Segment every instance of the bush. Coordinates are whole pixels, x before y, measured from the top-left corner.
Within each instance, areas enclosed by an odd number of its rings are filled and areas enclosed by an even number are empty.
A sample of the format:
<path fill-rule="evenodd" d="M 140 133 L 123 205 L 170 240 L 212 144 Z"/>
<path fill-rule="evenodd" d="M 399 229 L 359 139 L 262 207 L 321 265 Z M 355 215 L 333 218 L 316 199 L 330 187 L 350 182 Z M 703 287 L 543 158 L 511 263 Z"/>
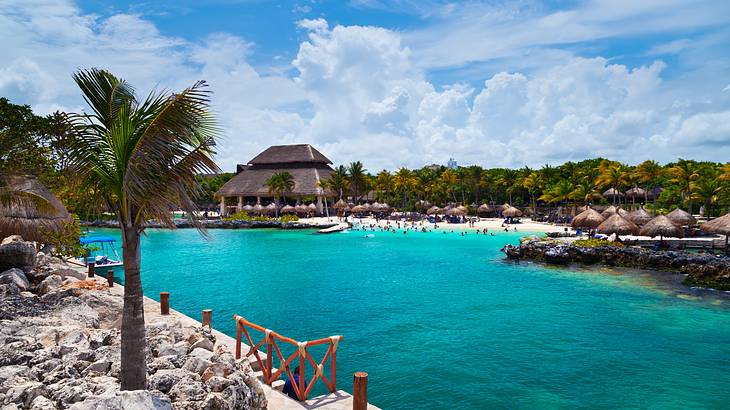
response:
<path fill-rule="evenodd" d="M 285 214 L 287 215 L 283 215 L 279 218 L 280 222 L 284 223 L 289 222 L 294 222 L 299 220 L 299 218 L 297 215 L 291 214 Z"/>
<path fill-rule="evenodd" d="M 267 216 L 263 216 L 249 215 L 246 211 L 241 211 L 230 215 L 223 220 L 232 221 L 268 221 L 273 219 Z"/>
<path fill-rule="evenodd" d="M 59 231 L 51 230 L 44 230 L 43 234 L 45 238 L 45 243 L 53 247 L 51 254 L 57 257 L 80 257 L 86 254 L 87 250 L 80 242 L 80 236 L 81 232 L 78 217 L 72 213 L 70 221 L 64 223 Z"/>
<path fill-rule="evenodd" d="M 593 248 L 597 247 L 606 246 L 623 247 L 624 245 L 618 242 L 611 242 L 606 240 L 596 239 L 587 239 L 585 240 L 577 240 L 573 242 L 574 245 L 580 247 L 589 247 Z"/>

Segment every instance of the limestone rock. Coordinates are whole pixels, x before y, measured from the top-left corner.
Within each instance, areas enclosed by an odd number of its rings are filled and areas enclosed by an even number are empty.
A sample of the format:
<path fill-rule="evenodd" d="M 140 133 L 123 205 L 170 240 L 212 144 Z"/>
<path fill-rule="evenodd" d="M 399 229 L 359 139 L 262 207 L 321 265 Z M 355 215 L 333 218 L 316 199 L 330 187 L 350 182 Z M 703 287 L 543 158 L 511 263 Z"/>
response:
<path fill-rule="evenodd" d="M 200 375 L 208 368 L 212 365 L 211 361 L 200 358 L 201 357 L 190 356 L 186 361 L 183 367 L 186 370 Z"/>
<path fill-rule="evenodd" d="M 29 289 L 30 285 L 29 281 L 22 269 L 16 268 L 11 268 L 0 273 L 0 284 L 8 284 L 13 285 L 23 292 Z"/>
<path fill-rule="evenodd" d="M 43 396 L 37 396 L 32 402 L 30 406 L 30 410 L 56 410 L 57 408 L 55 403 L 49 399 Z"/>
<path fill-rule="evenodd" d="M 60 275 L 54 275 L 49 276 L 42 281 L 38 287 L 37 291 L 39 295 L 44 295 L 48 293 L 56 290 L 62 286 L 63 280 Z"/>
<path fill-rule="evenodd" d="M 176 401 L 196 401 L 203 400 L 207 394 L 202 382 L 186 377 L 177 382 L 169 391 L 169 396 Z"/>
<path fill-rule="evenodd" d="M 29 271 L 35 267 L 36 251 L 32 243 L 24 241 L 21 236 L 15 235 L 5 238 L 0 245 L 0 271 L 4 271 L 13 268 L 19 268 L 25 272 Z"/>
<path fill-rule="evenodd" d="M 204 337 L 202 337 L 192 344 L 191 349 L 192 350 L 199 348 L 205 349 L 212 352 L 214 348 L 214 344 L 208 339 Z"/>

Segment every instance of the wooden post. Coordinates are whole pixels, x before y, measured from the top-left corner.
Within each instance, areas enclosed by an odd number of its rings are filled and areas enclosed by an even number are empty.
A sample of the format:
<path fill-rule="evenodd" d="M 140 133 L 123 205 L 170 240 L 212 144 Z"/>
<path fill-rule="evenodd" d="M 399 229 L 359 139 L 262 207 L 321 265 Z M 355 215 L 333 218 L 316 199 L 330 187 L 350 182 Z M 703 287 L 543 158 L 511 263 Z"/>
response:
<path fill-rule="evenodd" d="M 113 287 L 114 283 L 114 271 L 110 269 L 110 270 L 107 271 L 107 276 L 106 276 L 108 284 L 109 287 Z"/>
<path fill-rule="evenodd" d="M 368 374 L 364 372 L 354 372 L 353 397 L 353 410 L 366 410 L 368 402 L 367 399 L 367 388 Z"/>
<path fill-rule="evenodd" d="M 160 304 L 161 314 L 164 315 L 169 315 L 169 292 L 160 292 Z"/>
<path fill-rule="evenodd" d="M 93 278 L 95 275 L 95 262 L 89 262 L 88 265 L 88 276 L 89 278 Z"/>
<path fill-rule="evenodd" d="M 202 312 L 202 326 L 207 326 L 212 329 L 212 310 L 210 309 L 204 309 Z"/>

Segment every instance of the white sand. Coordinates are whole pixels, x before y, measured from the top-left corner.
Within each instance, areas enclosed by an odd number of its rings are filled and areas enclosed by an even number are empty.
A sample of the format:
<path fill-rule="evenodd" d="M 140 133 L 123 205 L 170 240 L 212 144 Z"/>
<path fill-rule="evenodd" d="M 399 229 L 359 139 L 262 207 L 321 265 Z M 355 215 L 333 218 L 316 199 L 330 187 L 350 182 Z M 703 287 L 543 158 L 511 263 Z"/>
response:
<path fill-rule="evenodd" d="M 490 231 L 503 231 L 505 226 L 512 232 L 516 228 L 518 232 L 563 232 L 566 226 L 538 222 L 534 222 L 528 218 L 521 218 L 521 223 L 502 226 L 504 220 L 500 218 L 481 218 L 471 226 L 467 223 L 459 224 L 451 224 L 444 222 L 437 223 L 438 229 L 459 231 L 466 230 L 481 230 L 486 228 Z M 378 222 L 373 218 L 348 218 L 347 220 L 357 225 L 363 225 L 370 226 L 371 224 L 384 227 L 388 224 L 392 227 L 397 228 L 397 221 L 393 220 L 382 220 Z M 313 218 L 300 219 L 300 222 L 316 225 L 320 225 L 331 223 L 344 222 L 344 219 L 340 219 L 336 217 L 317 217 Z M 414 222 L 419 229 L 424 226 L 431 230 L 434 225 L 425 220 L 422 226 L 420 222 Z M 408 226 L 413 226 L 411 222 L 407 222 Z M 568 225 L 568 231 L 574 231 Z M 404 221 L 400 221 L 402 229 Z"/>

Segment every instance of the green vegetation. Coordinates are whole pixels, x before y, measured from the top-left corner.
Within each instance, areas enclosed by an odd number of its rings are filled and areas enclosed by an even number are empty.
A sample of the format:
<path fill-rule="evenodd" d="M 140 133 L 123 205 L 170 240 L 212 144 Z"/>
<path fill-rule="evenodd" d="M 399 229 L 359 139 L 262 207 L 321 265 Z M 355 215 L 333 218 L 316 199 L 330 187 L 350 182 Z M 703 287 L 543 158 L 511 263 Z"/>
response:
<path fill-rule="evenodd" d="M 574 245 L 580 247 L 588 247 L 592 248 L 606 246 L 621 247 L 625 246 L 621 243 L 617 242 L 613 242 L 605 240 L 595 239 L 586 239 L 584 240 L 577 240 L 573 242 Z"/>
<path fill-rule="evenodd" d="M 72 219 L 64 224 L 60 230 L 51 230 L 43 231 L 43 234 L 46 239 L 46 244 L 52 246 L 52 255 L 60 258 L 71 257 L 80 257 L 86 254 L 89 249 L 80 243 L 81 230 L 78 217 L 72 214 Z"/>
<path fill-rule="evenodd" d="M 294 189 L 295 183 L 293 176 L 287 171 L 273 173 L 274 174 L 265 181 L 265 186 L 268 187 L 269 193 L 274 196 L 275 201 L 278 206 L 279 203 L 279 198 L 284 197 L 285 202 L 285 196 Z M 278 207 L 277 205 L 276 215 L 278 218 Z"/>
<path fill-rule="evenodd" d="M 291 222 L 295 222 L 299 220 L 299 218 L 297 215 L 291 214 L 287 214 L 280 217 L 279 216 L 279 221 L 283 223 Z"/>
<path fill-rule="evenodd" d="M 224 220 L 231 221 L 269 221 L 273 219 L 269 217 L 261 215 L 262 216 L 256 215 L 251 215 L 245 211 L 240 211 L 229 215 L 228 217 L 224 218 Z"/>

